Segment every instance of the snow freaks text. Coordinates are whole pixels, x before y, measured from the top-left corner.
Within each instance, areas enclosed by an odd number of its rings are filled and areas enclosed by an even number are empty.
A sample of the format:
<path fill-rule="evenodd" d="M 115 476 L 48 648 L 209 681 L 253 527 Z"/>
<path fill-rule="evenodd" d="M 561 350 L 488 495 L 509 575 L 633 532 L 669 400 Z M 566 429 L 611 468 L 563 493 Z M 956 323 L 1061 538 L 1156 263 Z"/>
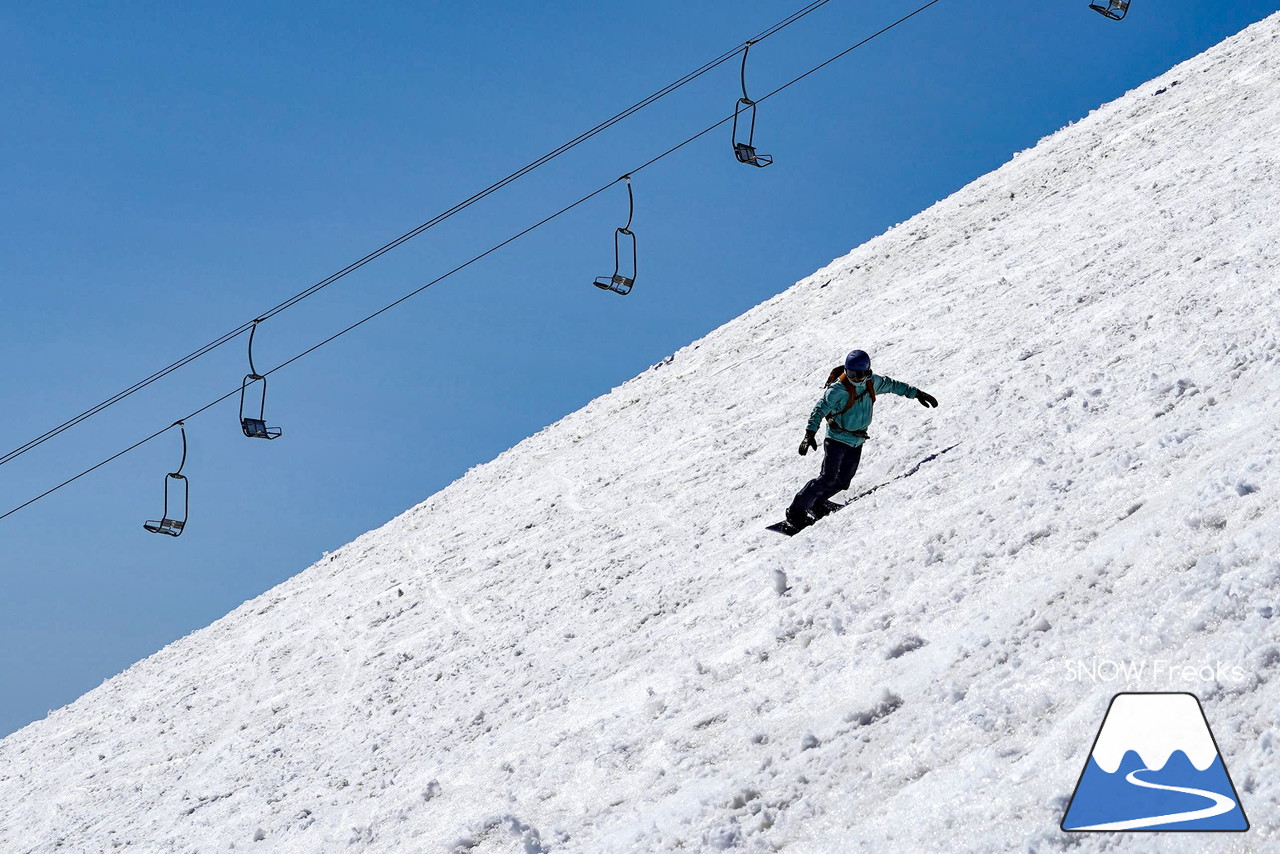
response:
<path fill-rule="evenodd" d="M 1069 660 L 1063 663 L 1067 681 L 1095 684 L 1121 682 L 1131 683 L 1152 682 L 1168 685 L 1181 685 L 1195 683 L 1223 683 L 1244 681 L 1247 675 L 1245 668 L 1240 665 L 1217 660 L 1211 664 L 1192 665 L 1166 659 L 1136 660 L 1115 660 L 1096 656 L 1086 660 L 1081 659 Z"/>

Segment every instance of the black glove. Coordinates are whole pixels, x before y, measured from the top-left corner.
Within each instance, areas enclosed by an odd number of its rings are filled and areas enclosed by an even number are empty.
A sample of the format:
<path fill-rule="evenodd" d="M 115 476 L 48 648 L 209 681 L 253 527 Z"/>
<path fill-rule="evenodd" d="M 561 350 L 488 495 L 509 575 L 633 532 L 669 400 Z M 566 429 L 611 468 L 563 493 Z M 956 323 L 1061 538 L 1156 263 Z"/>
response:
<path fill-rule="evenodd" d="M 806 431 L 805 436 L 800 445 L 799 450 L 800 455 L 805 455 L 810 448 L 817 450 L 816 431 Z"/>
<path fill-rule="evenodd" d="M 916 399 L 924 406 L 928 408 L 933 408 L 938 406 L 938 402 L 936 398 L 923 391 L 918 390 Z"/>

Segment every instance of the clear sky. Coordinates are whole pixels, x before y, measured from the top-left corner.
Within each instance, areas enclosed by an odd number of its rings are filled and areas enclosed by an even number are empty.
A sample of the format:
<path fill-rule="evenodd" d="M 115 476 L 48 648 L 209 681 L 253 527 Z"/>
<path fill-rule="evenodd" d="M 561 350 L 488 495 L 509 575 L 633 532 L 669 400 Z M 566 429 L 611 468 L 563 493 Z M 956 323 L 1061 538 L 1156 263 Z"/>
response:
<path fill-rule="evenodd" d="M 182 448 L 172 431 L 0 522 L 0 735 L 16 730 L 412 506 L 479 464 L 885 229 L 902 221 L 1096 107 L 1276 10 L 1275 2 L 1135 1 L 1127 20 L 1113 24 L 1075 0 L 1041 4 L 941 3 L 759 107 L 756 145 L 777 160 L 764 170 L 735 163 L 724 127 L 635 176 L 639 276 L 625 298 L 589 286 L 613 270 L 613 229 L 626 219 L 626 192 L 620 185 L 271 377 L 266 419 L 285 433 L 274 443 L 243 438 L 232 399 L 189 421 L 190 527 L 178 540 L 144 533 Z M 0 8 L 0 108 L 8 119 L 0 141 L 0 352 L 4 355 L 2 455 L 274 306 L 801 8 L 801 0 L 532 4 L 495 0 L 464 4 L 71 4 Z M 729 113 L 739 93 L 735 60 L 261 326 L 254 347 L 259 371 L 270 368 L 644 162 Z M 236 388 L 247 367 L 245 335 L 0 468 L 0 514 Z M 750 51 L 749 93 L 770 90 L 921 5 L 834 0 Z M 628 425 L 611 424 L 590 441 L 626 443 Z M 1141 228 L 1141 223 L 1097 223 L 1098 229 Z"/>

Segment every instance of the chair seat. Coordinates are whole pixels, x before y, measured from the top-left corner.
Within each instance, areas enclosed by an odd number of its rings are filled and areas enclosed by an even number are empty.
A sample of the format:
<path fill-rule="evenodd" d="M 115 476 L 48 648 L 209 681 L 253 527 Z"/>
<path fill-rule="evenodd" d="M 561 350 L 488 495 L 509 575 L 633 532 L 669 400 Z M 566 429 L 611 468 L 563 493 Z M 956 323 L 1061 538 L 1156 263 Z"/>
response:
<path fill-rule="evenodd" d="M 185 523 L 181 520 L 163 519 L 161 520 L 149 520 L 144 523 L 144 528 L 152 533 L 165 534 L 172 536 L 178 536 L 183 529 Z"/>
<path fill-rule="evenodd" d="M 616 274 L 610 277 L 604 276 L 598 278 L 594 281 L 594 285 L 602 289 L 625 295 L 629 292 L 634 284 L 634 279 L 618 274 Z"/>
<path fill-rule="evenodd" d="M 757 154 L 756 149 L 752 146 L 745 143 L 735 143 L 734 146 L 735 155 L 738 161 L 747 164 L 759 167 L 763 167 L 772 164 L 772 157 L 769 155 L 763 155 Z"/>
<path fill-rule="evenodd" d="M 1107 0 L 1107 5 L 1104 6 L 1099 3 L 1091 3 L 1090 8 L 1098 12 L 1108 18 L 1114 20 L 1121 20 L 1127 13 L 1130 0 Z"/>
<path fill-rule="evenodd" d="M 271 439 L 278 438 L 282 433 L 281 428 L 272 428 L 267 426 L 265 420 L 250 418 L 242 418 L 242 430 L 245 436 L 251 438 L 258 438 Z"/>

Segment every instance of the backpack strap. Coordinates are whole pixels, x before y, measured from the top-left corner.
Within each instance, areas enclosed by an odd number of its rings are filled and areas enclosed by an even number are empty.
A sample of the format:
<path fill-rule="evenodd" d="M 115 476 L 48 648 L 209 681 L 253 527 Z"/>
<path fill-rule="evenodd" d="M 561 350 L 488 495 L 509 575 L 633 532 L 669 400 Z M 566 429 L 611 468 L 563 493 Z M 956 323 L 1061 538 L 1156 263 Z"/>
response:
<path fill-rule="evenodd" d="M 849 411 L 857 400 L 858 396 L 856 385 L 842 372 L 839 378 L 839 382 L 849 394 L 849 400 L 839 414 L 842 415 Z M 864 384 L 865 391 L 864 395 L 871 398 L 872 403 L 876 401 L 876 396 L 872 379 L 868 379 Z"/>
<path fill-rule="evenodd" d="M 836 381 L 849 393 L 849 398 L 845 406 L 837 413 L 831 413 L 826 416 L 828 423 L 828 430 L 837 429 L 836 419 L 842 416 L 850 410 L 859 397 L 856 385 L 844 374 L 843 368 L 840 368 Z M 864 385 L 865 391 L 863 396 L 869 396 L 874 405 L 876 397 L 873 380 L 868 379 Z M 859 436 L 864 439 L 870 438 L 865 431 L 852 431 L 854 435 Z"/>

